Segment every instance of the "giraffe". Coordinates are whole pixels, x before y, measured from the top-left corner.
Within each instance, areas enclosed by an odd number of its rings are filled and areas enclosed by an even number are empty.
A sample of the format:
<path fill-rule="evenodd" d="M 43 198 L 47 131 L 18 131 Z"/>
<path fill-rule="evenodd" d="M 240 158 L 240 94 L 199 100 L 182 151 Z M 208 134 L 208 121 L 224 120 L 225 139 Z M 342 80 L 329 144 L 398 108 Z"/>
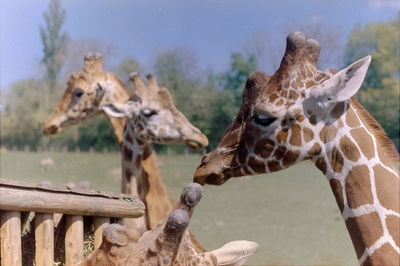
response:
<path fill-rule="evenodd" d="M 69 79 L 67 89 L 57 105 L 54 111 L 46 122 L 43 131 L 47 135 L 60 133 L 63 128 L 83 122 L 99 114 L 105 114 L 111 123 L 118 143 L 120 148 L 122 160 L 126 154 L 122 150 L 122 145 L 124 137 L 125 118 L 116 118 L 105 113 L 100 107 L 106 103 L 122 104 L 127 102 L 130 96 L 124 88 L 118 77 L 114 74 L 104 72 L 102 66 L 102 59 L 101 55 L 87 54 L 84 59 L 84 64 L 83 71 L 73 73 Z M 151 227 L 156 225 L 174 206 L 174 201 L 170 196 L 167 189 L 162 181 L 156 160 L 155 153 L 149 142 L 139 147 L 139 143 L 137 141 L 138 147 L 134 150 L 142 154 L 139 161 L 134 162 L 141 165 L 143 177 L 149 179 L 140 183 L 146 183 L 145 192 L 139 193 L 145 201 L 147 205 L 147 216 L 150 220 L 148 223 Z M 208 145 L 208 140 L 198 129 L 194 128 L 186 118 L 174 107 L 173 112 L 177 114 L 176 127 L 180 126 L 183 129 L 179 138 L 170 139 L 169 142 L 186 142 L 189 147 L 196 148 L 200 148 Z M 136 92 L 144 98 L 151 93 L 140 87 Z M 122 192 L 127 193 L 132 192 L 129 187 L 123 185 Z M 155 86 L 149 86 L 149 89 L 155 90 Z M 167 94 L 164 88 L 162 95 Z M 148 101 L 152 101 L 149 97 Z"/>
<path fill-rule="evenodd" d="M 157 183 L 154 183 L 152 179 L 148 178 L 149 172 L 145 167 L 145 161 L 149 154 L 151 147 L 150 143 L 183 143 L 192 148 L 197 149 L 206 146 L 208 142 L 207 138 L 201 133 L 199 129 L 195 128 L 179 110 L 175 106 L 168 90 L 163 87 L 159 87 L 156 80 L 152 74 L 147 75 L 148 86 L 145 86 L 138 73 L 132 73 L 130 77 L 136 88 L 137 97 L 132 97 L 127 103 L 123 104 L 110 103 L 102 105 L 101 108 L 111 117 L 127 119 L 124 134 L 121 151 L 123 156 L 122 168 L 123 172 L 122 191 L 128 194 L 138 190 L 140 199 L 145 203 L 146 207 L 145 221 L 147 225 L 138 224 L 139 227 L 152 228 L 157 225 L 162 218 L 173 208 L 173 200 L 169 198 L 165 200 L 168 194 L 163 198 L 159 197 L 161 193 Z"/>
<path fill-rule="evenodd" d="M 278 70 L 271 76 L 261 72 L 255 72 L 250 75 L 246 83 L 241 107 L 231 126 L 225 132 L 217 148 L 204 156 L 195 173 L 194 180 L 201 184 L 222 184 L 230 178 L 278 171 L 304 160 L 311 160 L 327 177 L 351 238 L 360 265 L 396 265 L 400 264 L 399 209 L 399 174 L 398 170 L 399 156 L 395 147 L 381 127 L 357 101 L 353 96 L 359 89 L 363 81 L 371 59 L 370 55 L 357 61 L 340 71 L 333 70 L 319 71 L 316 66 L 320 50 L 318 42 L 307 38 L 300 32 L 293 32 L 287 38 L 286 50 Z"/>
<path fill-rule="evenodd" d="M 111 224 L 106 227 L 103 232 L 103 239 L 101 245 L 95 252 L 91 254 L 87 260 L 78 265 L 84 266 L 105 265 L 109 266 L 130 265 L 179 265 L 183 266 L 188 265 L 211 265 L 238 266 L 244 264 L 250 256 L 254 254 L 258 247 L 257 243 L 249 241 L 233 241 L 226 244 L 220 248 L 212 251 L 203 252 L 199 252 L 193 246 L 187 229 L 193 212 L 195 207 L 202 197 L 202 188 L 199 184 L 189 183 L 183 190 L 177 207 L 157 226 L 153 229 L 144 233 L 137 242 L 134 233 L 122 225 L 116 224 Z"/>

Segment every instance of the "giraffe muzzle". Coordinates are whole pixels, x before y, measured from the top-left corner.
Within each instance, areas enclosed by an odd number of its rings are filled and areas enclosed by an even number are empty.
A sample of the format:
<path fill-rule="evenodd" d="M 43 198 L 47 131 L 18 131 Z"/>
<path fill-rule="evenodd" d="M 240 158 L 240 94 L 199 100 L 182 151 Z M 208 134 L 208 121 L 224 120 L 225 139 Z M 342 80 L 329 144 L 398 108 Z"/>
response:
<path fill-rule="evenodd" d="M 60 132 L 62 129 L 61 127 L 54 125 L 52 125 L 48 126 L 46 125 L 43 130 L 43 133 L 46 135 L 54 135 Z"/>

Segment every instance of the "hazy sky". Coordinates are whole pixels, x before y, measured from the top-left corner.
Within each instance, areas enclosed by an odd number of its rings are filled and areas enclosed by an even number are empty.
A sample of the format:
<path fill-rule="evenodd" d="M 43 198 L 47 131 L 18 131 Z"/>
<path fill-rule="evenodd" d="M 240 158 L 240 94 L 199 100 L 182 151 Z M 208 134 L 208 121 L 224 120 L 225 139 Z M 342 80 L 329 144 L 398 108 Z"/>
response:
<path fill-rule="evenodd" d="M 236 0 L 216 1 L 201 0 L 197 1 L 162 1 L 144 0 L 138 1 L 108 0 L 70 0 L 61 2 L 68 15 L 64 27 L 72 40 L 77 40 L 82 38 L 101 39 L 113 45 L 116 49 L 115 60 L 130 55 L 142 63 L 153 61 L 156 52 L 174 46 L 185 46 L 190 48 L 200 60 L 201 65 L 223 70 L 226 65 L 232 52 L 239 49 L 241 44 L 254 32 L 264 30 L 273 36 L 273 40 L 281 43 L 284 50 L 284 38 L 282 30 L 285 26 L 315 20 L 321 21 L 338 29 L 343 35 L 343 41 L 351 29 L 358 23 L 365 23 L 373 21 L 384 21 L 395 18 L 400 7 L 400 1 L 384 0 L 354 0 L 338 1 L 334 0 L 296 1 L 283 0 L 269 1 Z M 43 13 L 47 8 L 49 1 L 40 0 L 0 0 L 1 14 L 0 20 L 1 60 L 1 88 L 6 89 L 17 79 L 39 76 L 37 66 L 43 53 L 39 33 L 39 25 L 44 24 Z"/>

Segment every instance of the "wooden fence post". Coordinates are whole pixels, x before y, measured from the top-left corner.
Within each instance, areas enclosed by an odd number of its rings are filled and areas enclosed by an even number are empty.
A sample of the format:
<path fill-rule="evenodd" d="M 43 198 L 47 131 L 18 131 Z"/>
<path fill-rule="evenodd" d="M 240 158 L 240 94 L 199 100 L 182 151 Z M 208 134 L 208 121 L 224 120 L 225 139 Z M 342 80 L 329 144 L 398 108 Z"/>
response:
<path fill-rule="evenodd" d="M 84 239 L 83 224 L 83 216 L 79 216 L 68 215 L 66 218 L 66 223 L 67 229 L 65 239 L 65 260 L 66 266 L 70 266 L 82 261 L 84 259 L 83 250 L 84 246 L 83 243 Z"/>
<path fill-rule="evenodd" d="M 40 213 L 36 213 L 35 216 L 35 265 L 38 266 L 52 266 L 54 262 L 54 231 L 53 214 Z"/>
<path fill-rule="evenodd" d="M 8 265 L 18 266 L 22 265 L 21 240 L 21 216 L 20 212 L 12 211 L 1 211 L 1 230 L 0 228 L 1 235 L 1 266 L 10 266 Z"/>
<path fill-rule="evenodd" d="M 94 230 L 94 245 L 95 249 L 99 248 L 102 242 L 102 234 L 103 230 L 110 222 L 110 218 L 102 217 L 95 217 L 93 222 Z"/>

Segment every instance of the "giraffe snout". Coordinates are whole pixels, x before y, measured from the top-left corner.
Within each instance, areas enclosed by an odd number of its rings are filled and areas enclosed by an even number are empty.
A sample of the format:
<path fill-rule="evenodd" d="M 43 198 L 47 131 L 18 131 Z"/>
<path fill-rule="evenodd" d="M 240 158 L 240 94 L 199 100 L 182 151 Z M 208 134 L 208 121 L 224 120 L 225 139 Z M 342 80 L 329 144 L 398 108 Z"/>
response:
<path fill-rule="evenodd" d="M 53 124 L 52 125 L 48 125 L 46 124 L 43 130 L 43 133 L 46 135 L 53 135 L 59 133 L 61 131 L 61 127 L 58 126 Z"/>

